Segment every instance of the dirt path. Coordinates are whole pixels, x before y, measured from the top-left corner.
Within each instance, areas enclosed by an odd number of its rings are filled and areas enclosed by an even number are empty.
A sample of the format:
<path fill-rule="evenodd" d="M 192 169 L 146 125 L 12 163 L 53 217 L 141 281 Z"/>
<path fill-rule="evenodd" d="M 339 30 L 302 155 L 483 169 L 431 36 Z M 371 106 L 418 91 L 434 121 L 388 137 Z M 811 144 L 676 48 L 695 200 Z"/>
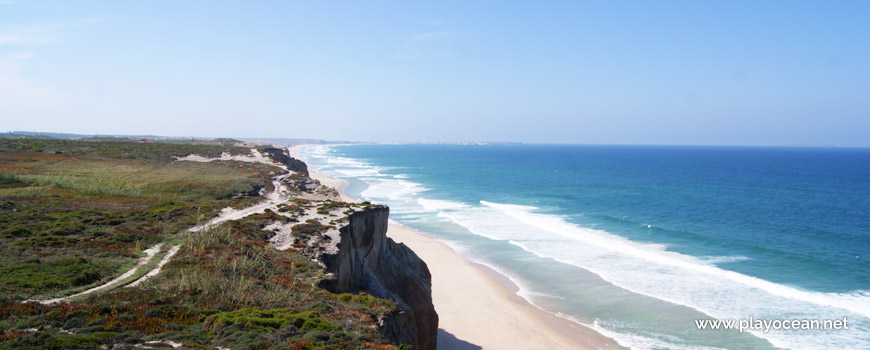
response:
<path fill-rule="evenodd" d="M 44 304 L 52 304 L 70 300 L 70 299 L 85 295 L 115 286 L 119 284 L 131 276 L 142 266 L 152 259 L 160 250 L 162 244 L 158 244 L 143 251 L 146 255 L 140 258 L 136 265 L 128 271 L 121 275 L 106 283 L 89 289 L 72 295 L 63 297 L 46 300 L 40 300 L 39 303 Z"/>
<path fill-rule="evenodd" d="M 148 279 L 157 275 L 161 270 L 164 265 L 170 261 L 173 256 L 177 253 L 181 246 L 180 244 L 171 247 L 161 261 L 154 268 L 137 280 L 127 285 L 126 287 L 135 287 L 139 285 Z"/>
<path fill-rule="evenodd" d="M 288 200 L 290 191 L 281 181 L 293 173 L 286 166 L 276 163 L 259 153 L 260 152 L 253 148 L 250 156 L 222 154 L 221 157 L 209 158 L 197 155 L 190 155 L 183 157 L 176 157 L 177 161 L 211 162 L 216 160 L 250 162 L 267 164 L 283 169 L 286 173 L 273 177 L 272 182 L 274 187 L 273 191 L 265 195 L 265 200 L 255 205 L 241 209 L 224 208 L 218 216 L 205 223 L 189 228 L 186 232 L 197 233 L 227 221 L 240 219 L 253 214 L 264 212 L 266 208 L 272 207 L 277 211 L 277 205 Z M 145 250 L 145 256 L 139 259 L 136 265 L 128 271 L 106 283 L 72 295 L 48 300 L 38 300 L 39 303 L 48 304 L 63 302 L 78 297 L 103 290 L 115 287 L 124 283 L 142 267 L 150 262 L 160 250 L 163 244 L 158 244 Z M 149 271 L 141 277 L 129 283 L 124 287 L 135 287 L 140 285 L 145 281 L 159 274 L 163 266 L 170 261 L 182 246 L 178 244 L 169 248 L 163 258 Z"/>
<path fill-rule="evenodd" d="M 220 215 L 207 222 L 188 229 L 188 232 L 193 233 L 199 232 L 218 225 L 224 222 L 232 220 L 237 220 L 256 213 L 262 212 L 267 208 L 276 206 L 288 199 L 289 190 L 280 182 L 290 174 L 284 174 L 273 178 L 274 191 L 269 193 L 265 196 L 266 200 L 258 204 L 241 209 L 236 209 L 228 207 L 223 209 Z"/>
<path fill-rule="evenodd" d="M 185 157 L 177 158 L 180 161 L 210 162 L 217 160 L 231 160 L 245 162 L 261 163 L 278 167 L 287 172 L 281 175 L 275 176 L 272 180 L 274 190 L 266 195 L 264 201 L 255 205 L 241 209 L 234 209 L 229 207 L 222 209 L 220 215 L 205 223 L 192 227 L 186 231 L 190 233 L 197 233 L 218 225 L 226 221 L 237 220 L 253 214 L 264 212 L 266 208 L 272 207 L 277 211 L 277 205 L 289 199 L 289 190 L 282 184 L 282 180 L 294 173 L 288 170 L 284 165 L 273 162 L 259 153 L 256 149 L 252 149 L 252 156 L 231 156 L 225 153 L 221 157 L 213 158 L 208 158 L 196 155 L 189 155 Z M 180 244 L 172 247 L 160 262 L 150 271 L 137 280 L 127 285 L 126 287 L 134 287 L 140 285 L 145 281 L 159 274 L 162 268 L 177 252 L 180 248 Z"/>

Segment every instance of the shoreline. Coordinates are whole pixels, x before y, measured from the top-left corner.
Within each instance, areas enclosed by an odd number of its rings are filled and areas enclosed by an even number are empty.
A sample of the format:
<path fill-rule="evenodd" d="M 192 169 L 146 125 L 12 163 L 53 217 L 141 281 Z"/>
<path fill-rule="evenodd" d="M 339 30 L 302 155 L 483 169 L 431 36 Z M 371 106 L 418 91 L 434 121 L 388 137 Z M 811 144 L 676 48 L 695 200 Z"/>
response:
<path fill-rule="evenodd" d="M 460 255 L 448 245 L 411 228 L 392 222 L 388 226 L 387 236 L 410 247 L 428 265 L 432 278 L 432 291 L 433 303 L 439 316 L 438 348 L 463 350 L 516 348 L 521 349 L 625 349 L 612 340 L 583 325 L 563 318 L 535 306 L 517 294 L 520 288 L 508 278 L 487 266 L 473 262 Z M 336 189 L 344 201 L 357 201 L 345 193 L 349 183 L 317 172 L 320 166 L 309 164 L 309 172 L 312 178 L 319 180 L 322 184 Z M 290 150 L 292 155 L 297 153 L 294 146 Z"/>

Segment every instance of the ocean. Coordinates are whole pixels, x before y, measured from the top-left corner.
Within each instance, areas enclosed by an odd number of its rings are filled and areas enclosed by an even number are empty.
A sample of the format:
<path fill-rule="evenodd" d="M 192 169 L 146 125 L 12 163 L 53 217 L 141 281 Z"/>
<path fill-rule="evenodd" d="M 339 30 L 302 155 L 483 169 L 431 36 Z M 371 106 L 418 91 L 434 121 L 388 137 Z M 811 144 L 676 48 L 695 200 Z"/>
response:
<path fill-rule="evenodd" d="M 319 145 L 302 148 L 298 155 L 321 172 L 347 181 L 350 196 L 391 206 L 391 219 L 450 245 L 464 257 L 490 267 L 509 278 L 520 287 L 519 295 L 541 309 L 590 327 L 628 347 L 638 349 L 870 349 L 870 149 L 742 147 L 546 145 Z M 785 329 L 699 330 L 696 319 L 746 320 L 846 320 L 848 329 L 830 330 Z"/>

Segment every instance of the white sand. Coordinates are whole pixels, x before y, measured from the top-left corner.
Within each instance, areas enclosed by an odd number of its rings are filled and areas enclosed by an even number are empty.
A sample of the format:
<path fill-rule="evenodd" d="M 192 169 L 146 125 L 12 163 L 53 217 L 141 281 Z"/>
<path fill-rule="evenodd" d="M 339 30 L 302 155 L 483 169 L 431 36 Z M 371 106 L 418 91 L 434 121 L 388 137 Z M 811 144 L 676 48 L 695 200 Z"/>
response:
<path fill-rule="evenodd" d="M 472 263 L 459 255 L 447 245 L 401 225 L 389 224 L 387 235 L 396 241 L 404 243 L 426 262 L 431 273 L 433 302 L 439 317 L 439 349 L 454 349 L 463 350 L 486 349 L 605 349 L 620 348 L 615 342 L 585 327 L 560 318 L 536 308 L 515 294 L 517 289 L 507 278 L 481 265 Z M 344 201 L 355 201 L 344 193 L 348 183 L 324 175 L 309 169 L 310 175 L 325 185 L 337 188 Z M 312 169 L 317 167 L 309 164 Z"/>

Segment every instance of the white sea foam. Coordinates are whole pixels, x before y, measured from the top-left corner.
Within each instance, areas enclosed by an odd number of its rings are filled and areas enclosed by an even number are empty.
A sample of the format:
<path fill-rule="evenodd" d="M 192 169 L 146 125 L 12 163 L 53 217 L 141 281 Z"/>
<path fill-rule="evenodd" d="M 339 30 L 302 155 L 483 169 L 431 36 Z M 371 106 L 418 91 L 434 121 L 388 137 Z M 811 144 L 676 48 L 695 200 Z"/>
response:
<path fill-rule="evenodd" d="M 360 194 L 368 200 L 390 201 L 401 200 L 413 200 L 412 196 L 419 193 L 430 190 L 417 183 L 400 179 L 387 179 L 383 179 L 370 185 L 370 186 Z"/>
<path fill-rule="evenodd" d="M 663 340 L 669 337 L 664 334 L 656 334 L 644 335 L 633 333 L 624 333 L 612 331 L 613 326 L 606 327 L 601 325 L 597 320 L 591 324 L 586 324 L 578 321 L 569 316 L 562 314 L 558 314 L 558 316 L 580 323 L 596 331 L 605 336 L 615 340 L 620 345 L 631 349 L 640 350 L 666 349 L 677 350 L 728 350 L 722 348 L 691 345 L 683 345 L 676 343 L 676 341 Z"/>
<path fill-rule="evenodd" d="M 474 233 L 491 239 L 507 241 L 537 256 L 551 258 L 592 271 L 613 284 L 631 291 L 693 308 L 714 317 L 728 319 L 737 319 L 749 317 L 775 319 L 787 314 L 792 318 L 834 319 L 846 316 L 866 324 L 870 309 L 870 300 L 865 292 L 842 294 L 805 291 L 717 267 L 711 261 L 669 251 L 662 245 L 635 242 L 600 230 L 584 228 L 568 222 L 560 216 L 538 213 L 534 207 L 480 201 L 483 206 L 454 212 L 440 212 L 438 216 L 447 218 Z M 797 348 L 824 348 L 830 341 L 811 333 L 791 333 L 773 332 L 759 335 L 778 346 Z M 868 340 L 861 340 L 866 331 L 833 334 L 845 343 L 852 341 L 869 345 Z"/>
<path fill-rule="evenodd" d="M 744 256 L 701 256 L 697 259 L 699 259 L 706 263 L 711 264 L 720 264 L 738 262 L 752 260 L 748 257 Z"/>
<path fill-rule="evenodd" d="M 475 213 L 479 213 L 479 210 L 462 212 L 439 212 L 437 216 L 447 219 L 463 227 L 472 233 L 494 240 L 514 241 L 530 239 L 529 232 L 518 230 L 515 222 L 494 219 L 484 216 L 475 217 Z"/>
<path fill-rule="evenodd" d="M 851 324 L 859 328 L 848 332 L 830 333 L 807 332 L 797 333 L 774 332 L 756 335 L 779 347 L 801 349 L 823 349 L 835 344 L 846 346 L 870 348 L 870 337 L 867 330 L 870 326 L 870 292 L 865 291 L 843 294 L 806 291 L 719 268 L 716 264 L 743 261 L 748 258 L 740 256 L 712 257 L 694 257 L 667 250 L 666 245 L 635 242 L 602 230 L 586 228 L 570 223 L 560 216 L 540 213 L 536 207 L 480 201 L 480 206 L 451 201 L 420 198 L 419 194 L 430 190 L 421 184 L 410 181 L 406 175 L 387 175 L 372 165 L 350 159 L 340 159 L 329 163 L 336 175 L 364 181 L 370 186 L 360 194 L 366 199 L 391 205 L 392 211 L 417 220 L 432 214 L 461 226 L 473 234 L 495 240 L 505 241 L 539 257 L 549 258 L 590 271 L 616 286 L 644 295 L 692 308 L 716 318 L 737 319 L 749 317 L 774 319 L 783 318 L 836 319 L 848 316 Z M 681 348 L 677 344 L 657 335 L 618 333 L 606 325 L 594 324 L 589 326 L 631 348 Z M 531 301 L 537 294 L 524 285 L 521 276 L 513 276 L 497 269 L 519 286 L 521 296 Z M 306 154 L 335 158 L 328 147 L 321 148 Z M 451 244 L 459 253 L 470 254 L 460 242 Z"/>
<path fill-rule="evenodd" d="M 600 230 L 588 229 L 569 223 L 557 216 L 533 213 L 531 208 L 480 201 L 483 205 L 501 210 L 509 216 L 519 221 L 545 231 L 566 237 L 586 244 L 590 244 L 617 254 L 645 260 L 654 263 L 673 267 L 699 274 L 737 283 L 762 290 L 773 295 L 820 305 L 841 308 L 870 318 L 870 300 L 861 300 L 857 302 L 852 298 L 843 298 L 840 294 L 808 292 L 716 267 L 696 258 L 664 250 L 661 245 L 635 243 L 629 240 Z"/>
<path fill-rule="evenodd" d="M 300 159 L 311 165 L 313 159 L 321 159 L 324 161 L 328 161 L 328 157 L 332 150 L 327 146 L 319 145 L 313 145 L 304 147 L 298 149 L 298 154 L 291 155 Z"/>
<path fill-rule="evenodd" d="M 382 175 L 378 169 L 374 168 L 336 168 L 337 172 L 346 177 L 377 177 Z"/>
<path fill-rule="evenodd" d="M 368 167 L 368 164 L 353 159 L 340 157 L 327 157 L 327 163 L 334 166 L 348 166 L 362 168 Z"/>
<path fill-rule="evenodd" d="M 437 200 L 433 199 L 417 198 L 417 203 L 421 205 L 425 211 L 430 211 L 453 210 L 458 210 L 470 208 L 470 206 L 464 203 L 446 200 Z"/>

